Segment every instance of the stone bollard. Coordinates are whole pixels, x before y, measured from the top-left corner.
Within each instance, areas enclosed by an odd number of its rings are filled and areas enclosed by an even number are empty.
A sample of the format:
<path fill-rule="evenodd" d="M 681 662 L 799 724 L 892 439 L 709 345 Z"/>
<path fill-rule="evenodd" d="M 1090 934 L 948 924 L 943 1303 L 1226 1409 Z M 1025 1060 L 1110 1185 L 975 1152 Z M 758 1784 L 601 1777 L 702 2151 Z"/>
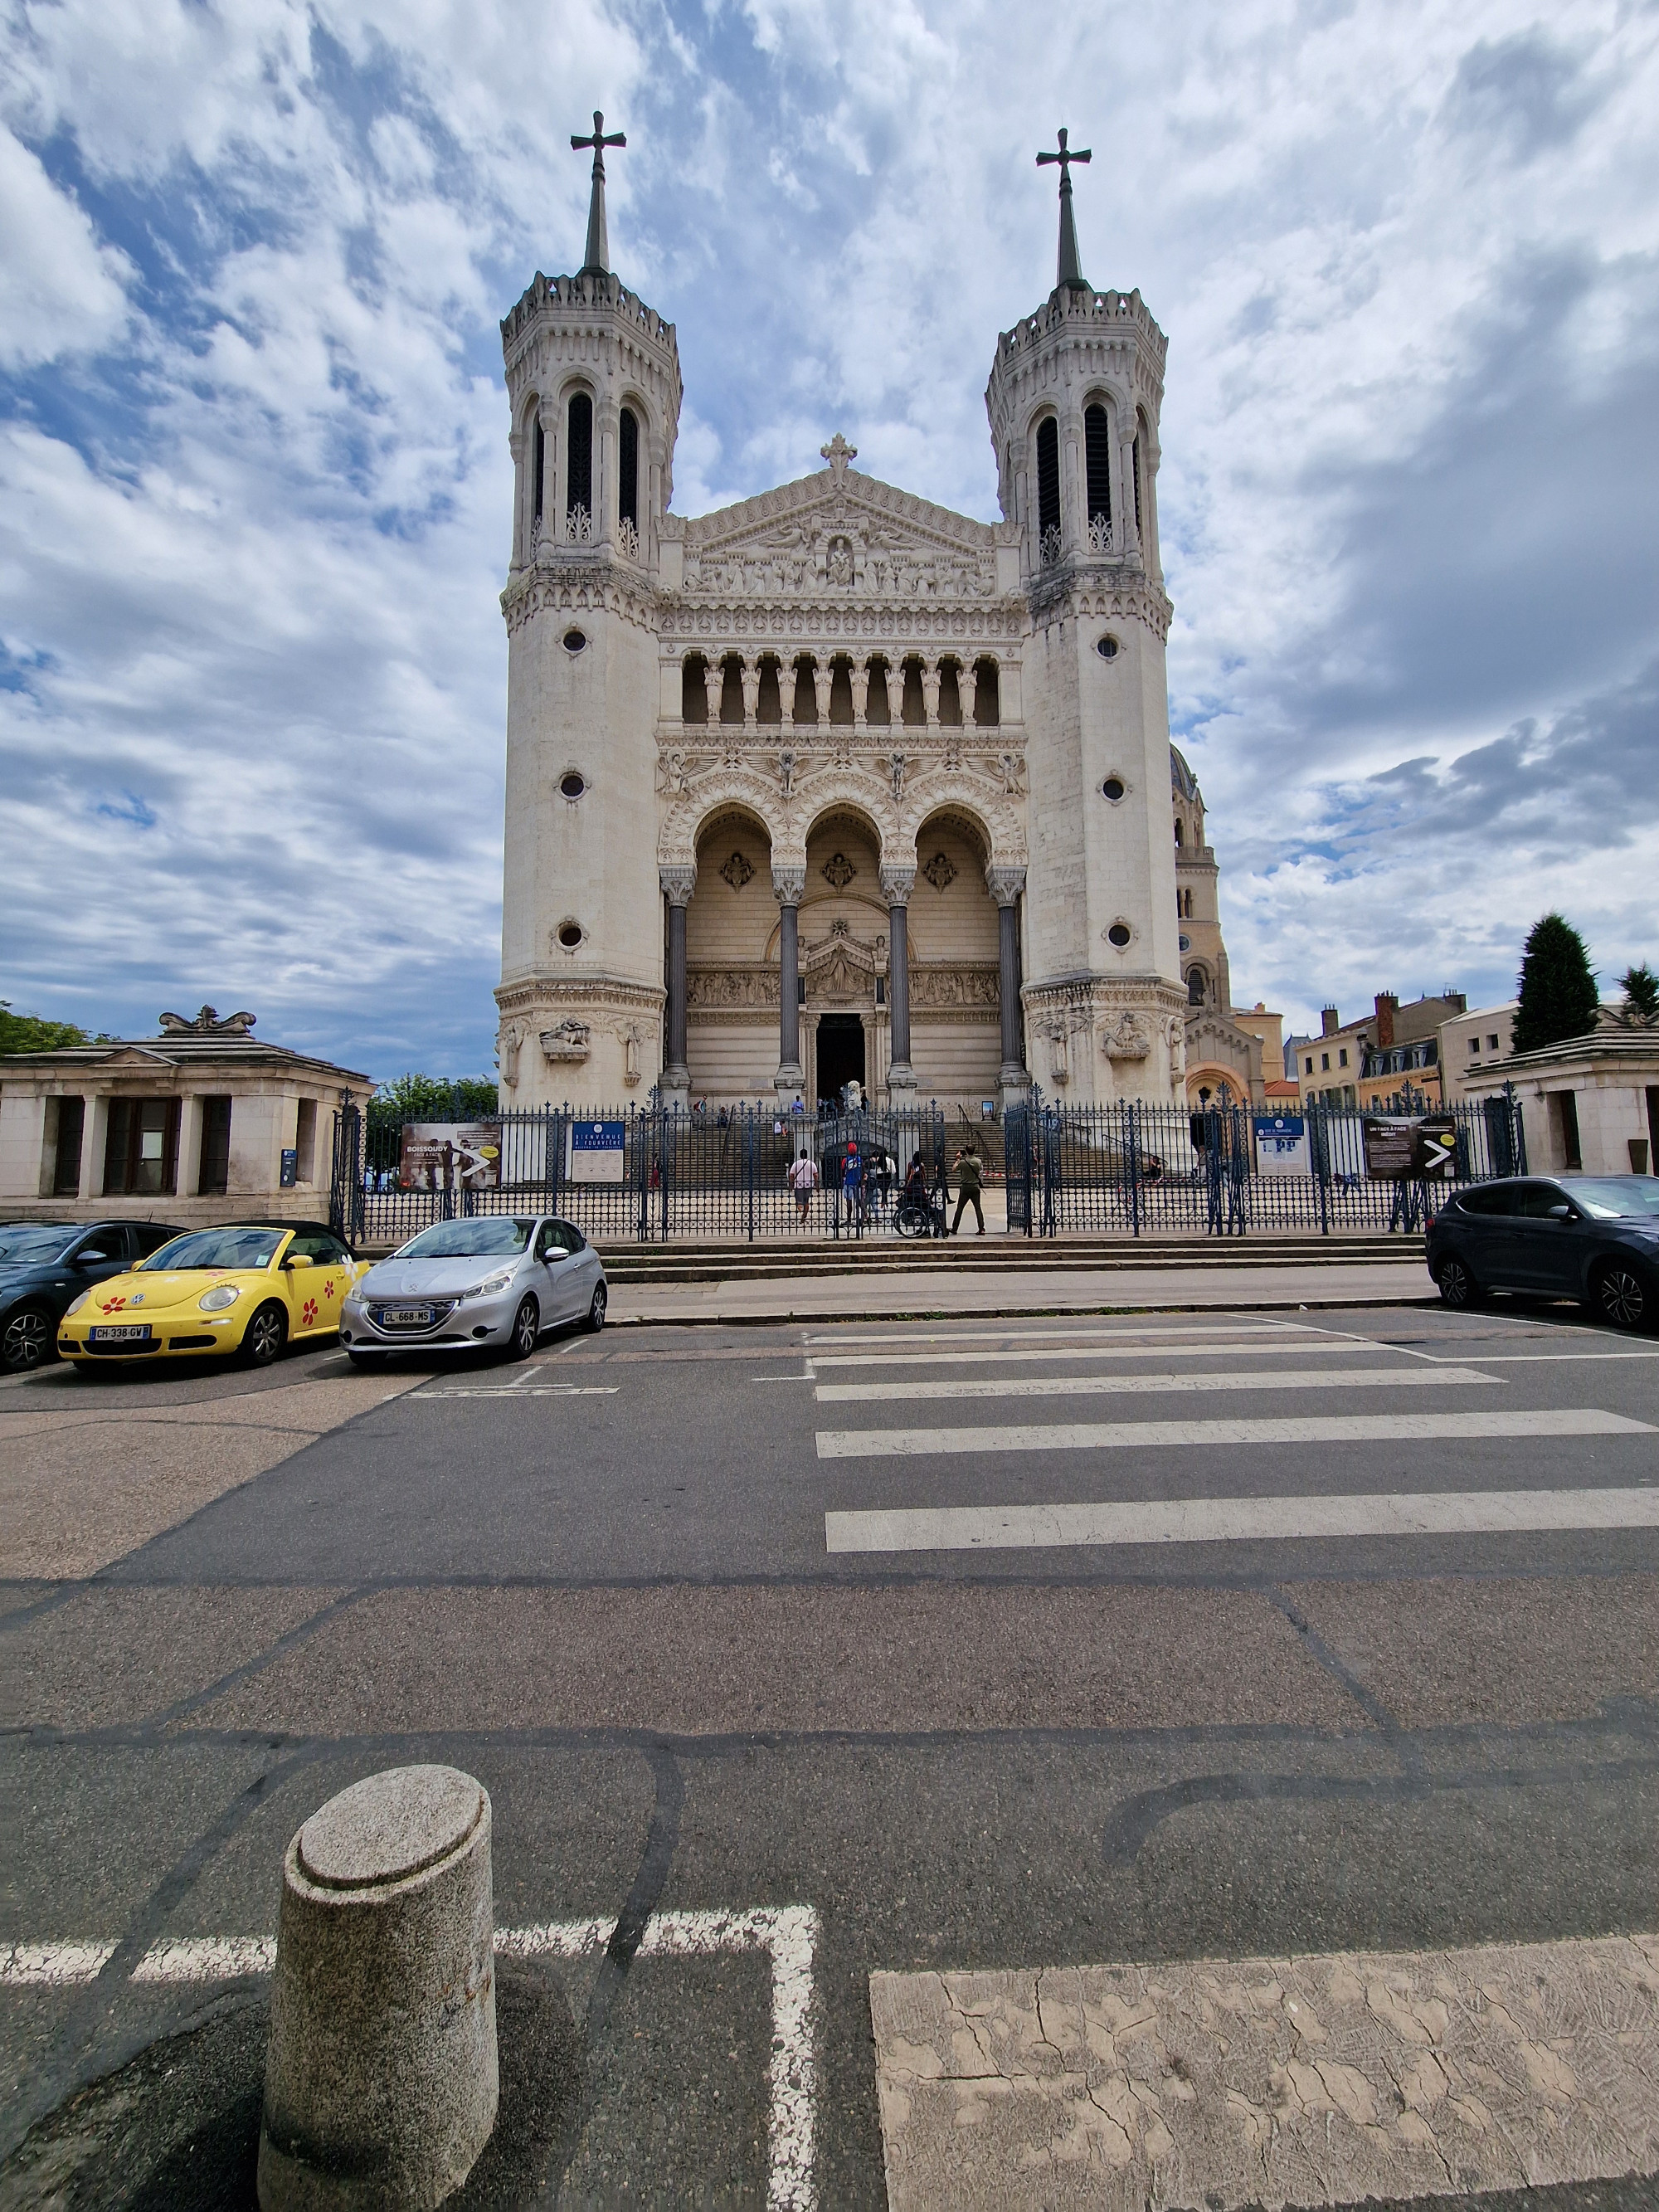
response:
<path fill-rule="evenodd" d="M 261 2212 L 402 2212 L 438 2205 L 465 2180 L 495 2124 L 498 2092 L 494 1985 L 490 1798 L 477 1780 L 451 1767 L 426 1765 L 391 1770 L 356 1784 L 327 1802 L 302 1826 L 286 1851 L 257 2181 Z"/>

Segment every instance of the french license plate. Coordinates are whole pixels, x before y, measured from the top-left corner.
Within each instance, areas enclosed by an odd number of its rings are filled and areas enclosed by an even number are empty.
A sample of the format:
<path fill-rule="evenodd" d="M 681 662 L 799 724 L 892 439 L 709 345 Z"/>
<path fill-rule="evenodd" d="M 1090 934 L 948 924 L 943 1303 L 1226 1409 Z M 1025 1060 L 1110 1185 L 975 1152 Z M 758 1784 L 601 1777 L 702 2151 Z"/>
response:
<path fill-rule="evenodd" d="M 116 1325 L 94 1327 L 90 1332 L 91 1340 L 97 1343 L 107 1343 L 121 1341 L 145 1341 L 151 1336 L 149 1324 L 137 1325 Z"/>
<path fill-rule="evenodd" d="M 386 1309 L 384 1318 L 387 1325 L 396 1327 L 430 1326 L 434 1319 L 433 1310 L 428 1306 L 407 1306 Z"/>

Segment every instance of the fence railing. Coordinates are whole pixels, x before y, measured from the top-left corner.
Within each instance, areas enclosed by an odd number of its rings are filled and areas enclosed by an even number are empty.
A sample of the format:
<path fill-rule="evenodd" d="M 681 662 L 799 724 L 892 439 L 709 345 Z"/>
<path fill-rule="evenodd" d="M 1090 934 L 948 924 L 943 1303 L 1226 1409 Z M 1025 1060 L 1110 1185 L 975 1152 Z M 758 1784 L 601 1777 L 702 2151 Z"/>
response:
<path fill-rule="evenodd" d="M 740 1107 L 712 1114 L 675 1107 L 553 1108 L 491 1117 L 488 1161 L 460 1146 L 425 1145 L 411 1173 L 381 1130 L 368 1147 L 359 1110 L 349 1103 L 336 1113 L 331 1221 L 355 1245 L 395 1246 L 432 1221 L 477 1212 L 556 1212 L 600 1242 L 650 1242 L 690 1237 L 750 1241 L 803 1236 L 857 1238 L 891 1229 L 897 1192 L 917 1155 L 937 1198 L 964 1148 L 977 1152 L 987 1190 L 1006 1195 L 1006 1228 L 1014 1234 L 1205 1235 L 1420 1229 L 1447 1187 L 1526 1170 L 1520 1106 L 1510 1096 L 1433 1112 L 1452 1131 L 1451 1152 L 1437 1179 L 1368 1173 L 1364 1112 L 1313 1105 L 1291 1127 L 1237 1109 L 1187 1109 L 1127 1102 L 1085 1108 L 1053 1106 L 1034 1092 L 1030 1103 L 978 1124 L 929 1106 L 827 1117 Z M 788 1176 L 804 1152 L 817 1173 L 803 1210 Z M 849 1182 L 846 1162 L 854 1150 L 862 1167 Z"/>

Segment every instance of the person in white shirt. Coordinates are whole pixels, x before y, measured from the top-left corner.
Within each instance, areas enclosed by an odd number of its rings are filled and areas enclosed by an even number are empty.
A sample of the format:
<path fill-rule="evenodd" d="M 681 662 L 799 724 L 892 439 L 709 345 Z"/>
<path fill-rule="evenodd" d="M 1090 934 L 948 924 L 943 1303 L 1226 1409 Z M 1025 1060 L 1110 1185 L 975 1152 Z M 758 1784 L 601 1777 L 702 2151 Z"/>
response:
<path fill-rule="evenodd" d="M 787 1172 L 787 1179 L 794 1193 L 800 1221 L 805 1226 L 809 1216 L 812 1194 L 820 1180 L 818 1169 L 803 1148 L 797 1161 L 793 1162 Z"/>

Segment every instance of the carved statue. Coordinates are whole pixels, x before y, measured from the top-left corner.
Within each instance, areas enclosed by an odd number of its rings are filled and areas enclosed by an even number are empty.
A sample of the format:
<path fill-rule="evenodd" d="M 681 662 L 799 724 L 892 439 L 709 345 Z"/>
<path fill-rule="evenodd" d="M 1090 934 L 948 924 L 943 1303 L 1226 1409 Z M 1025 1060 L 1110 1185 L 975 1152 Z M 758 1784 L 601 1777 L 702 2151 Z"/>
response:
<path fill-rule="evenodd" d="M 503 1025 L 499 1036 L 499 1054 L 503 1081 L 508 1088 L 517 1087 L 520 1053 L 528 1024 L 516 1019 Z"/>
<path fill-rule="evenodd" d="M 569 1016 L 552 1030 L 542 1032 L 540 1041 L 544 1057 L 550 1062 L 583 1062 L 590 1056 L 590 1024 Z"/>
<path fill-rule="evenodd" d="M 1143 1018 L 1133 1009 L 1124 1009 L 1103 1024 L 1101 1037 L 1103 1051 L 1112 1060 L 1145 1060 L 1152 1048 L 1151 1033 Z"/>

